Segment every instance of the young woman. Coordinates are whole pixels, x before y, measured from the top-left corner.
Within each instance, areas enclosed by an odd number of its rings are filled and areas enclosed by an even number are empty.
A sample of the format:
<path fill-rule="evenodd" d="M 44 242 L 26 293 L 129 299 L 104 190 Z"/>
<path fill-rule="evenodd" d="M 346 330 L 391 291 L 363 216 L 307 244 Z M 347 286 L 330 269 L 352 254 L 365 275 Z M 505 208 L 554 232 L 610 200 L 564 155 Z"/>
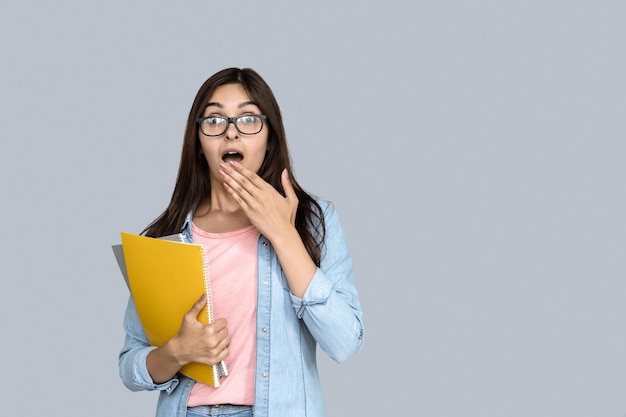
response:
<path fill-rule="evenodd" d="M 317 343 L 334 361 L 341 362 L 360 349 L 363 342 L 362 314 L 353 279 L 351 261 L 339 221 L 332 205 L 305 192 L 291 175 L 290 158 L 280 110 L 269 85 L 252 69 L 229 68 L 214 74 L 199 88 L 188 118 L 177 181 L 170 203 L 163 213 L 144 230 L 145 235 L 156 237 L 182 232 L 186 241 L 204 244 L 211 269 L 212 301 L 215 321 L 205 326 L 196 319 L 207 300 L 202 296 L 184 317 L 177 334 L 160 347 L 150 346 L 130 297 L 124 321 L 126 339 L 119 358 L 120 376 L 130 390 L 160 390 L 156 416 L 226 415 L 231 416 L 312 417 L 325 416 L 316 362 Z M 191 361 L 213 365 L 222 360 L 228 364 L 229 372 L 217 389 L 195 381 L 179 373 L 180 368 Z"/>

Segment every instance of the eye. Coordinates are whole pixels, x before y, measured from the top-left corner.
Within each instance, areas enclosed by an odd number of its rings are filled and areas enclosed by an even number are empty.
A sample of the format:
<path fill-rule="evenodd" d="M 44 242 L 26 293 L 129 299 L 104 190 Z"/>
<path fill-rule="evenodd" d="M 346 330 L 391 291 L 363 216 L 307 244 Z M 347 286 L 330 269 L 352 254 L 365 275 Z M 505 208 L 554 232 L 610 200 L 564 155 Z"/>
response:
<path fill-rule="evenodd" d="M 216 126 L 224 123 L 224 117 L 218 116 L 211 116 L 204 119 L 204 123 L 208 126 Z"/>
<path fill-rule="evenodd" d="M 257 119 L 258 118 L 254 115 L 243 115 L 239 117 L 238 122 L 244 124 L 248 125 L 256 123 Z"/>

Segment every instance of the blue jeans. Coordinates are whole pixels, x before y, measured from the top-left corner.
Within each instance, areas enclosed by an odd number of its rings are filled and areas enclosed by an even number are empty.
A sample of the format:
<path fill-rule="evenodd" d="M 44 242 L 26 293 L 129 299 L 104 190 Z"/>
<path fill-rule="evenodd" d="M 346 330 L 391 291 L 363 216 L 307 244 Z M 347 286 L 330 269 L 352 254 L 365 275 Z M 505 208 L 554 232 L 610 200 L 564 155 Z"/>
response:
<path fill-rule="evenodd" d="M 222 405 L 220 406 L 201 406 L 191 407 L 187 409 L 187 417 L 205 417 L 209 416 L 214 417 L 253 417 L 253 406 L 231 405 Z"/>

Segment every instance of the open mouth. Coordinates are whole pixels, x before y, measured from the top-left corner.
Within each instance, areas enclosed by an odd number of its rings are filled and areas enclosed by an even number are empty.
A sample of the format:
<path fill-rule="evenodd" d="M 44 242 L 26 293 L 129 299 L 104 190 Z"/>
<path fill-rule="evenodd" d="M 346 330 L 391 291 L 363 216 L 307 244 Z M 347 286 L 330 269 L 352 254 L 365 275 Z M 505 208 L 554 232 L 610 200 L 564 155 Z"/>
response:
<path fill-rule="evenodd" d="M 228 151 L 223 154 L 222 159 L 225 162 L 233 161 L 237 162 L 241 162 L 243 159 L 243 155 L 240 153 L 236 151 Z"/>

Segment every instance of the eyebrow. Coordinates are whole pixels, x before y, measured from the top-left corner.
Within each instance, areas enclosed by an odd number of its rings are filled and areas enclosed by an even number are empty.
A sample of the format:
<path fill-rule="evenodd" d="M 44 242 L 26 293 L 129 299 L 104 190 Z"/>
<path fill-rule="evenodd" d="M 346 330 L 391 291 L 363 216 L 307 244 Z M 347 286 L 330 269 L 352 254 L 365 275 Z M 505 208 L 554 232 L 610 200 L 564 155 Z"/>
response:
<path fill-rule="evenodd" d="M 258 105 L 256 101 L 245 101 L 247 102 L 243 102 L 238 105 L 238 108 L 242 108 L 247 106 L 249 105 L 253 105 L 258 107 Z M 219 108 L 222 109 L 223 107 L 223 105 L 221 103 L 217 102 L 208 102 L 205 108 L 208 107 L 214 106 Z"/>

